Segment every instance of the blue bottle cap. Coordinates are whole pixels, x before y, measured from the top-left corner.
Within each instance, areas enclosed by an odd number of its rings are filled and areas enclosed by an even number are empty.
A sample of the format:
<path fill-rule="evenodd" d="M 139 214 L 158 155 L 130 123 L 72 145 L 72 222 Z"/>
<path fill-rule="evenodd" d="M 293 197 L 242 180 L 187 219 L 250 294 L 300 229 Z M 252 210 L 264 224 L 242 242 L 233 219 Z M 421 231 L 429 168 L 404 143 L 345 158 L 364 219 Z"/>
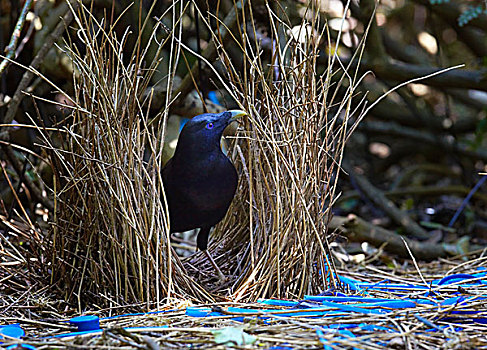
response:
<path fill-rule="evenodd" d="M 24 336 L 26 332 L 22 329 L 18 323 L 15 324 L 13 324 L 2 326 L 0 326 L 0 338 L 2 338 L 1 336 L 3 335 L 14 338 L 20 338 Z"/>
<path fill-rule="evenodd" d="M 71 319 L 69 321 L 71 325 L 77 326 L 77 330 L 80 332 L 85 331 L 91 331 L 100 329 L 99 316 L 89 315 L 87 316 L 81 316 L 75 317 Z"/>

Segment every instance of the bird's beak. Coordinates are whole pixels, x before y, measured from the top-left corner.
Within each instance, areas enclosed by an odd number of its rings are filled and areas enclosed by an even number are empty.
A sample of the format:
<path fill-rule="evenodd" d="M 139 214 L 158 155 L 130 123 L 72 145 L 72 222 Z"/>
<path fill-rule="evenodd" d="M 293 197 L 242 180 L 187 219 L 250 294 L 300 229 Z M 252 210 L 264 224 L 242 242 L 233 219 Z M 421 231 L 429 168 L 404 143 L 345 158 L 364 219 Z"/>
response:
<path fill-rule="evenodd" d="M 243 116 L 247 115 L 249 114 L 244 111 L 240 110 L 229 110 L 229 111 L 231 114 L 231 116 L 229 120 L 228 119 L 228 124 L 230 124 L 232 122 L 237 120 Z"/>

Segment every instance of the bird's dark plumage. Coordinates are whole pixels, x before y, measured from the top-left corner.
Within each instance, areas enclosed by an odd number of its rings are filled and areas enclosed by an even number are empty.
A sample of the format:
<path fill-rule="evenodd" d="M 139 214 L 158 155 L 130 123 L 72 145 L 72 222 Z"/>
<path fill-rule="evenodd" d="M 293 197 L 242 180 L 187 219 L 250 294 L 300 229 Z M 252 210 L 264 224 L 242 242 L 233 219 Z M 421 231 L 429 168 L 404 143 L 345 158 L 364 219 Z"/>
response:
<path fill-rule="evenodd" d="M 218 114 L 203 114 L 195 117 L 186 123 L 181 132 L 174 155 L 162 170 L 162 175 L 169 211 L 171 232 L 181 232 L 193 229 L 200 228 L 197 238 L 197 247 L 203 251 L 207 249 L 208 238 L 210 229 L 223 219 L 234 196 L 237 186 L 238 176 L 234 166 L 221 149 L 220 141 L 224 130 L 232 121 L 247 113 L 238 111 L 228 111 Z"/>

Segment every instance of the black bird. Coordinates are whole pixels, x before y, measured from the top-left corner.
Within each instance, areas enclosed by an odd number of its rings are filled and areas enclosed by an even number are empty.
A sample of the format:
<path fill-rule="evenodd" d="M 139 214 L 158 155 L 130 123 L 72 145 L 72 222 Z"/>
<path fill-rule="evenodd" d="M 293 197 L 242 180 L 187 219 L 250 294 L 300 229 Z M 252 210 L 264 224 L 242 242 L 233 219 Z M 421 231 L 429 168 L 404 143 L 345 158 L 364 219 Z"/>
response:
<path fill-rule="evenodd" d="M 200 228 L 197 238 L 197 247 L 204 252 L 218 273 L 221 280 L 225 278 L 223 274 L 207 251 L 207 247 L 210 229 L 223 219 L 235 194 L 238 181 L 238 177 L 235 167 L 221 149 L 221 139 L 224 129 L 233 121 L 247 113 L 240 110 L 231 110 L 218 114 L 206 113 L 193 118 L 185 124 L 180 134 L 174 155 L 167 163 L 162 171 L 162 176 L 166 198 L 168 205 L 170 221 L 170 232 L 182 232 L 194 229 Z"/>

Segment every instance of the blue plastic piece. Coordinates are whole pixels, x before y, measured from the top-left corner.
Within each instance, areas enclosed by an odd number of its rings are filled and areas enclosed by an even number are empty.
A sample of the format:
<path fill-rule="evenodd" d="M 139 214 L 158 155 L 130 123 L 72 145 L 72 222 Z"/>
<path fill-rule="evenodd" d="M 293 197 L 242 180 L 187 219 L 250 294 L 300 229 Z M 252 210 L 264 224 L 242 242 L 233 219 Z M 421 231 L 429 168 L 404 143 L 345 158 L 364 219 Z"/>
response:
<path fill-rule="evenodd" d="M 323 345 L 324 350 L 332 350 L 335 348 L 331 346 L 337 344 L 331 340 L 327 340 L 323 331 L 324 328 L 320 327 L 322 328 L 316 328 L 315 332 Z M 350 331 L 348 330 L 343 329 L 345 330 L 337 330 L 337 333 L 335 333 L 337 338 L 348 339 L 357 337 Z M 351 348 L 354 350 L 360 350 L 359 348 L 353 347 Z"/>
<path fill-rule="evenodd" d="M 345 296 L 347 297 L 339 296 L 317 296 L 305 295 L 303 299 L 313 301 L 320 302 L 324 301 L 345 302 L 358 302 L 360 301 L 367 302 L 388 301 L 392 299 L 380 298 L 367 297 L 357 296 Z"/>
<path fill-rule="evenodd" d="M 322 326 L 322 328 L 335 329 L 350 329 L 357 328 L 360 326 L 357 324 L 331 324 L 327 326 Z"/>
<path fill-rule="evenodd" d="M 70 319 L 69 323 L 77 327 L 78 332 L 95 331 L 100 329 L 99 316 L 89 315 L 87 316 L 80 316 Z"/>
<path fill-rule="evenodd" d="M 28 344 L 14 344 L 7 347 L 6 350 L 15 350 L 20 348 L 23 349 L 32 350 L 36 350 L 36 347 L 33 346 Z"/>
<path fill-rule="evenodd" d="M 205 317 L 210 316 L 210 315 L 212 312 L 210 308 L 205 308 L 191 307 L 187 307 L 186 309 L 186 313 L 184 313 L 188 316 L 195 317 Z"/>
<path fill-rule="evenodd" d="M 426 325 L 430 327 L 434 330 L 439 331 L 440 329 L 437 325 L 427 319 L 423 317 L 418 314 L 415 314 L 414 317 Z"/>
<path fill-rule="evenodd" d="M 482 176 L 476 184 L 470 191 L 463 201 L 462 203 L 453 216 L 448 225 L 448 227 L 452 227 L 462 212 L 468 204 L 471 198 L 484 183 L 487 179 L 487 176 Z M 459 17 L 459 18 L 466 14 L 467 10 Z M 460 25 L 461 27 L 461 23 L 460 21 Z"/>
<path fill-rule="evenodd" d="M 325 336 L 324 332 L 319 328 L 317 328 L 316 331 L 315 331 L 318 337 L 323 344 L 324 349 L 327 350 L 333 350 L 331 346 L 327 344 L 329 343 Z"/>
<path fill-rule="evenodd" d="M 392 309 L 413 308 L 417 306 L 417 303 L 407 300 L 395 300 L 391 299 L 393 300 L 375 302 L 371 303 L 366 303 L 358 304 L 359 306 L 364 307 L 370 307 Z"/>
<path fill-rule="evenodd" d="M 453 305 L 457 304 L 462 305 L 466 305 L 464 296 L 456 296 L 458 297 L 453 297 L 446 299 L 440 303 L 440 305 L 445 306 Z"/>
<path fill-rule="evenodd" d="M 201 307 L 187 307 L 186 310 L 185 314 L 188 316 L 195 317 L 200 317 L 221 316 L 227 316 L 223 314 L 215 311 L 213 311 L 209 308 Z M 244 317 L 240 316 L 236 316 L 231 319 L 240 322 L 244 322 Z M 258 312 L 260 310 L 243 309 L 245 310 L 254 312 Z M 232 311 L 230 307 L 228 311 Z"/>
<path fill-rule="evenodd" d="M 12 338 L 20 339 L 21 337 L 25 336 L 25 332 L 18 323 L 14 323 L 16 324 L 4 325 L 6 326 L 0 326 L 0 339 L 3 339 L 2 335 Z"/>
<path fill-rule="evenodd" d="M 338 276 L 340 281 L 345 284 L 348 285 L 351 291 L 360 291 L 361 289 L 360 287 L 356 285 L 356 283 L 357 281 L 342 276 Z"/>
<path fill-rule="evenodd" d="M 357 286 L 363 289 L 368 289 L 383 290 L 396 292 L 399 291 L 410 291 L 429 290 L 430 288 L 429 286 L 419 285 L 406 284 L 384 283 L 377 284 L 363 283 L 362 282 L 357 284 Z"/>
<path fill-rule="evenodd" d="M 395 332 L 395 330 L 391 328 L 382 326 L 375 325 L 371 324 L 362 323 L 358 325 L 362 330 L 369 331 L 382 331 L 391 332 Z"/>
<path fill-rule="evenodd" d="M 333 308 L 337 308 L 340 310 L 365 314 L 383 314 L 387 312 L 385 310 L 371 309 L 367 309 L 347 304 L 342 304 L 330 302 L 323 302 L 323 305 L 326 306 Z"/>
<path fill-rule="evenodd" d="M 227 311 L 234 313 L 248 314 L 252 314 L 257 313 L 260 318 L 264 319 L 270 317 L 281 317 L 304 316 L 324 316 L 327 312 L 322 311 L 318 312 L 312 310 L 304 312 L 299 312 L 299 314 L 291 312 L 287 313 L 282 313 L 283 310 L 269 309 L 250 309 L 234 307 L 229 307 Z M 274 313 L 279 312 L 276 314 Z M 254 316 L 256 315 L 251 315 Z"/>
<path fill-rule="evenodd" d="M 187 307 L 186 310 L 186 315 L 188 316 L 195 317 L 199 317 L 218 316 L 222 316 L 222 314 L 217 312 L 212 312 L 211 308 L 201 307 Z"/>
<path fill-rule="evenodd" d="M 294 301 L 283 300 L 275 299 L 258 299 L 258 303 L 269 305 L 280 306 L 292 307 L 297 306 L 301 303 L 300 302 Z"/>
<path fill-rule="evenodd" d="M 415 307 L 419 303 L 415 300 L 410 299 L 402 300 L 395 299 L 377 298 L 369 297 L 353 296 L 343 297 L 321 296 L 312 296 L 306 295 L 303 299 L 313 301 L 324 303 L 325 301 L 330 302 L 352 302 L 356 303 L 361 302 L 365 304 L 357 304 L 357 306 L 379 306 L 389 308 L 408 308 Z M 428 301 L 428 305 L 432 302 Z"/>
<path fill-rule="evenodd" d="M 216 91 L 211 91 L 208 93 L 208 97 L 210 101 L 216 104 L 221 106 L 221 104 L 218 98 Z"/>
<path fill-rule="evenodd" d="M 468 274 L 455 274 L 453 275 L 447 276 L 441 279 L 437 284 L 439 285 L 450 284 L 459 281 L 464 280 L 468 280 L 475 279 L 476 277 L 472 275 Z M 475 283 L 481 283 L 481 281 L 472 281 Z"/>

